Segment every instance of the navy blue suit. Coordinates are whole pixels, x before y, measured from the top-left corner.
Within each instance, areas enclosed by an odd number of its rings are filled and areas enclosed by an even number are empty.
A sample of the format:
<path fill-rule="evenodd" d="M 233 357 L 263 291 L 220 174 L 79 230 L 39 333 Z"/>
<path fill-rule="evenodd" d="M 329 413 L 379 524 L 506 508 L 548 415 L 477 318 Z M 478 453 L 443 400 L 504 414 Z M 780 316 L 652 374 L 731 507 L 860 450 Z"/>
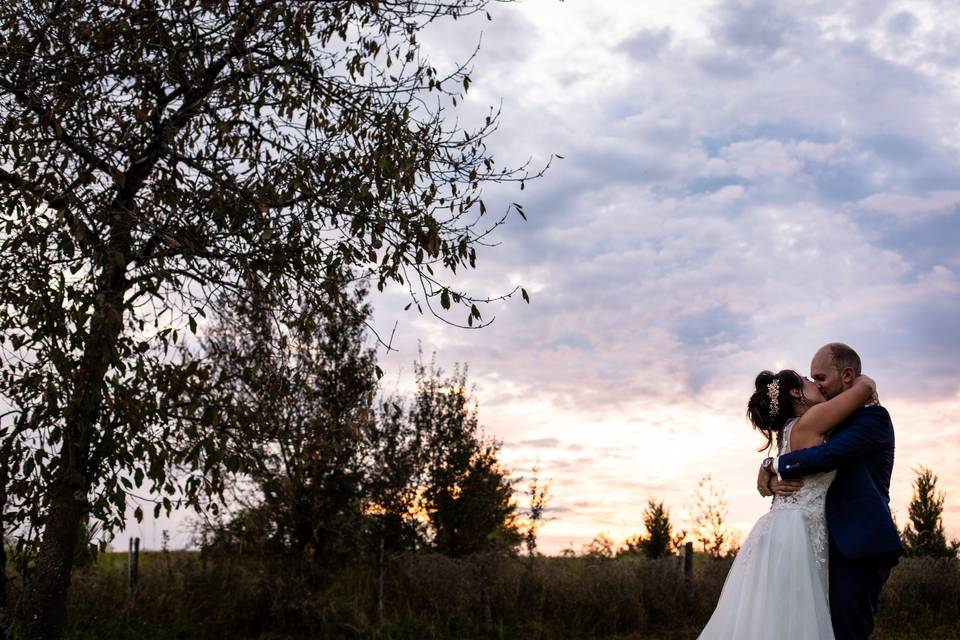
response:
<path fill-rule="evenodd" d="M 826 518 L 831 540 L 830 557 L 830 596 L 831 614 L 836 640 L 862 640 L 869 637 L 880 591 L 903 550 L 889 507 L 889 489 L 894 460 L 895 439 L 893 426 L 888 412 L 880 405 L 860 408 L 846 421 L 835 429 L 825 444 L 781 455 L 778 461 L 778 470 L 782 478 L 797 478 L 809 474 L 837 469 L 837 474 L 826 497 Z"/>

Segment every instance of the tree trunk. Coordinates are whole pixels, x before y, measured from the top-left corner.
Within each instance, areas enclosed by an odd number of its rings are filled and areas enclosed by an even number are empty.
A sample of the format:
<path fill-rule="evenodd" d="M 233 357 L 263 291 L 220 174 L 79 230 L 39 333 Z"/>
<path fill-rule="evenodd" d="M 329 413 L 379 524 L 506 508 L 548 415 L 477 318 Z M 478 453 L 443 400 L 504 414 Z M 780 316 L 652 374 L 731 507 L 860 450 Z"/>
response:
<path fill-rule="evenodd" d="M 9 462 L 9 454 L 5 448 L 0 453 L 0 493 L 0 631 L 1 637 L 6 638 L 11 620 L 8 603 L 7 577 L 6 572 L 7 566 L 6 541 L 5 535 L 6 533 L 4 516 L 6 505 Z"/>
<path fill-rule="evenodd" d="M 89 368 L 81 366 L 75 389 L 78 399 L 68 412 L 61 454 L 61 468 L 56 482 L 50 488 L 50 506 L 44 522 L 41 543 L 35 568 L 25 586 L 24 607 L 22 613 L 26 640 L 58 640 L 62 638 L 66 622 L 67 593 L 81 524 L 86 510 L 86 499 L 91 485 L 86 469 L 89 456 L 91 431 L 96 427 L 103 400 L 102 386 L 108 363 L 107 352 L 97 348 L 103 340 L 111 339 L 115 342 L 118 335 L 114 333 L 92 337 L 90 352 L 100 352 L 100 357 L 93 360 L 95 366 Z M 92 360 L 84 358 L 85 363 Z"/>
<path fill-rule="evenodd" d="M 51 505 L 35 570 L 30 579 L 24 608 L 26 638 L 33 640 L 58 640 L 62 637 L 66 621 L 67 593 L 82 514 L 82 501 L 86 494 L 75 495 L 75 491 L 66 483 L 62 483 Z"/>
<path fill-rule="evenodd" d="M 65 411 L 60 473 L 50 488 L 50 507 L 44 522 L 42 539 L 35 569 L 25 587 L 23 615 L 26 640 L 61 640 L 66 624 L 67 596 L 81 524 L 86 512 L 86 501 L 91 485 L 88 467 L 93 432 L 98 426 L 104 399 L 104 381 L 111 364 L 123 326 L 123 298 L 128 285 L 125 259 L 118 260 L 112 251 L 97 281 L 97 300 L 84 353 L 72 384 L 74 395 Z M 129 235 L 121 231 L 119 235 L 126 243 L 118 243 L 116 235 L 111 246 L 129 246 Z"/>

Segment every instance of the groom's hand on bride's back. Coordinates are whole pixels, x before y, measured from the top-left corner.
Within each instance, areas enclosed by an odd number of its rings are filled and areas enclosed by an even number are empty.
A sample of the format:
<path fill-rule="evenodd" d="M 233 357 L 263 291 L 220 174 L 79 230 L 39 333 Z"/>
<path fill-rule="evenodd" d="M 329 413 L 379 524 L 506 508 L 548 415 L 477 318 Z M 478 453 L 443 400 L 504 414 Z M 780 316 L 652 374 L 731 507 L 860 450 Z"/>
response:
<path fill-rule="evenodd" d="M 757 489 L 761 496 L 767 497 L 775 495 L 785 496 L 793 494 L 803 486 L 803 479 L 784 480 L 780 480 L 776 475 L 771 473 L 766 466 L 761 465 L 758 475 L 757 482 Z"/>
<path fill-rule="evenodd" d="M 774 476 L 770 482 L 770 488 L 773 494 L 781 496 L 788 496 L 798 491 L 804 485 L 804 481 L 802 479 L 780 480 Z"/>

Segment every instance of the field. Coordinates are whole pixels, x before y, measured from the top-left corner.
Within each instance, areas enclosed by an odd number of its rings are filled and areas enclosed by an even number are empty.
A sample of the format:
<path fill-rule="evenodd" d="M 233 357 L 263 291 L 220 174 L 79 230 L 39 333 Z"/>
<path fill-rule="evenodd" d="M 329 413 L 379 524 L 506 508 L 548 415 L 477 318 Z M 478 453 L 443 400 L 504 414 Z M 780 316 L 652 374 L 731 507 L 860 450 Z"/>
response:
<path fill-rule="evenodd" d="M 70 639 L 106 638 L 150 640 L 181 638 L 257 638 L 274 640 L 302 638 L 393 640 L 514 639 L 654 640 L 695 638 L 712 611 L 731 561 L 697 558 L 691 580 L 685 579 L 677 558 L 658 560 L 623 558 L 612 560 L 549 557 L 523 558 L 490 555 L 456 559 L 435 555 L 408 555 L 393 557 L 385 565 L 382 578 L 375 566 L 358 563 L 333 578 L 304 564 L 240 557 L 213 557 L 194 552 L 149 552 L 141 555 L 140 580 L 133 595 L 127 593 L 127 554 L 102 554 L 92 566 L 75 572 L 70 605 Z M 960 560 L 906 559 L 896 568 L 883 594 L 876 640 L 924 640 L 960 638 Z"/>

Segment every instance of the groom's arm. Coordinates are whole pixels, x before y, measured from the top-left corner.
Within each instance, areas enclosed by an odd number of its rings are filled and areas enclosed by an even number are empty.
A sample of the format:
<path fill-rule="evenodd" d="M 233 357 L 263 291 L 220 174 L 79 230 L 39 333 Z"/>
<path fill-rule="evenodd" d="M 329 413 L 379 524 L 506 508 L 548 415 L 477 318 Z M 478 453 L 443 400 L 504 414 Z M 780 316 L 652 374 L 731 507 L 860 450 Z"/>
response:
<path fill-rule="evenodd" d="M 864 457 L 889 446 L 890 424 L 889 414 L 883 407 L 876 406 L 862 408 L 854 417 L 852 423 L 821 445 L 800 450 L 779 456 L 776 461 L 776 472 L 784 479 L 797 478 L 814 473 L 834 470 L 850 462 Z"/>
<path fill-rule="evenodd" d="M 803 479 L 779 479 L 768 471 L 765 466 L 761 465 L 758 472 L 757 487 L 758 493 L 763 497 L 769 497 L 775 495 L 789 495 L 799 490 L 804 484 Z"/>

